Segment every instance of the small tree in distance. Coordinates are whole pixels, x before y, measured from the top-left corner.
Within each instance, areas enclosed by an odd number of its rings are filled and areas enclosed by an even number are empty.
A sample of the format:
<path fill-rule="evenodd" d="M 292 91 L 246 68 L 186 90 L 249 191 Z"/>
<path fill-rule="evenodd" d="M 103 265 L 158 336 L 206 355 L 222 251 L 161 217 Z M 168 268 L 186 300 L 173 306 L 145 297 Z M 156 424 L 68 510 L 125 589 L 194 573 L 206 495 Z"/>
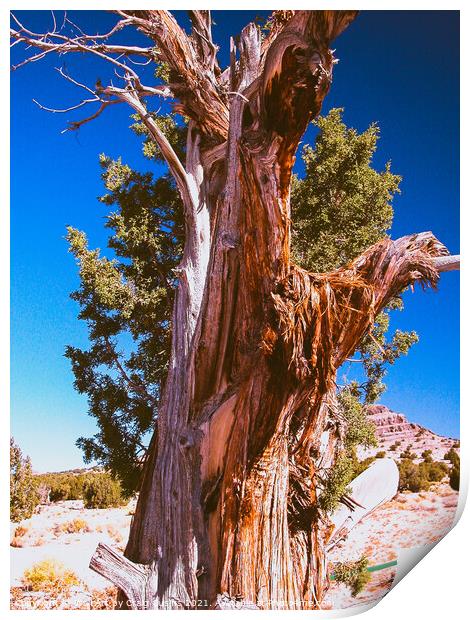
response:
<path fill-rule="evenodd" d="M 13 437 L 10 437 L 10 517 L 11 521 L 16 522 L 30 518 L 39 502 L 39 498 L 32 470 L 31 461 L 28 456 L 24 457 L 20 448 L 15 442 Z"/>
<path fill-rule="evenodd" d="M 84 508 L 97 508 L 101 509 L 120 506 L 124 503 L 120 482 L 107 473 L 101 473 L 89 478 L 85 483 L 83 491 Z"/>

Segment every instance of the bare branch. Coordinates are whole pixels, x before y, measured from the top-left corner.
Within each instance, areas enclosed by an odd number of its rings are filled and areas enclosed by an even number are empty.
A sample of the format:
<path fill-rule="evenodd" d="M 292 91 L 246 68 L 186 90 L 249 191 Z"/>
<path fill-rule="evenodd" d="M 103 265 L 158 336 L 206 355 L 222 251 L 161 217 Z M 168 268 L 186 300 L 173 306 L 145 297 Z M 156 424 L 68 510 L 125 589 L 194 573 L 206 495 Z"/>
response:
<path fill-rule="evenodd" d="M 197 31 L 190 37 L 184 32 L 170 12 L 162 10 L 142 10 L 133 12 L 116 11 L 122 18 L 132 20 L 136 27 L 155 42 L 159 55 L 169 66 L 172 72 L 172 90 L 181 102 L 180 110 L 193 120 L 202 133 L 211 136 L 212 140 L 226 140 L 228 127 L 228 111 L 226 97 L 220 88 L 215 76 L 216 65 L 215 56 L 215 45 L 211 47 L 210 18 L 208 11 L 197 12 L 191 17 L 196 24 Z M 207 50 L 208 56 L 203 55 L 203 49 Z"/>
<path fill-rule="evenodd" d="M 155 141 L 159 147 L 164 158 L 176 182 L 182 196 L 184 203 L 189 204 L 192 200 L 189 190 L 186 172 L 176 153 L 168 140 L 155 121 L 148 112 L 144 104 L 138 96 L 136 92 L 129 89 L 120 89 L 109 87 L 103 92 L 117 95 L 122 101 L 126 101 L 139 115 L 147 128 L 151 136 Z"/>
<path fill-rule="evenodd" d="M 60 133 L 65 133 L 68 131 L 74 131 L 79 129 L 83 125 L 89 122 L 95 120 L 108 106 L 122 102 L 118 100 L 112 100 L 108 101 L 104 101 L 98 109 L 94 113 L 87 117 L 80 120 L 70 122 L 68 127 Z"/>
<path fill-rule="evenodd" d="M 460 255 L 450 255 L 448 256 L 441 256 L 433 260 L 434 264 L 438 272 L 445 272 L 457 270 L 460 270 Z"/>
<path fill-rule="evenodd" d="M 198 50 L 199 60 L 208 70 L 216 75 L 220 74 L 220 69 L 216 59 L 216 55 L 218 50 L 217 46 L 213 42 L 211 28 L 211 15 L 209 10 L 191 10 L 189 13 L 193 28 L 192 37 Z"/>
<path fill-rule="evenodd" d="M 61 76 L 68 81 L 69 81 L 73 84 L 87 91 L 92 95 L 96 95 L 96 91 L 92 89 L 84 84 L 80 82 L 79 82 L 73 78 L 67 73 L 66 73 L 62 67 L 56 69 Z"/>
<path fill-rule="evenodd" d="M 66 113 L 80 108 L 90 103 L 101 101 L 99 97 L 93 97 L 95 98 L 86 99 L 75 105 L 62 109 L 50 108 L 40 104 L 36 99 L 31 100 L 42 110 L 47 111 L 53 113 Z"/>
<path fill-rule="evenodd" d="M 56 51 L 59 53 L 82 52 L 86 51 L 100 55 L 103 58 L 111 62 L 117 62 L 109 54 L 117 54 L 127 56 L 143 56 L 147 58 L 153 58 L 154 52 L 153 47 L 128 46 L 94 42 L 98 39 L 105 41 L 115 32 L 123 27 L 117 29 L 118 23 L 113 31 L 104 35 L 82 35 L 75 37 L 66 36 L 55 31 L 40 34 L 29 30 L 21 24 L 13 13 L 12 17 L 19 26 L 19 30 L 10 29 L 10 35 L 14 43 L 21 42 L 44 51 Z M 27 59 L 13 69 L 32 61 L 31 59 Z"/>
<path fill-rule="evenodd" d="M 18 26 L 19 30 L 9 29 L 13 40 L 12 46 L 21 42 L 42 51 L 11 67 L 14 70 L 41 59 L 53 52 L 60 54 L 66 54 L 70 52 L 88 52 L 112 64 L 123 71 L 123 75 L 119 75 L 115 68 L 115 72 L 126 84 L 128 89 L 138 93 L 138 97 L 159 96 L 170 98 L 175 97 L 168 85 L 146 86 L 142 85 L 138 74 L 121 59 L 125 57 L 134 64 L 147 64 L 156 58 L 153 48 L 145 48 L 97 43 L 96 40 L 106 40 L 124 27 L 132 24 L 132 20 L 121 19 L 109 32 L 102 35 L 87 35 L 65 15 L 63 24 L 68 23 L 80 32 L 80 36 L 70 37 L 57 32 L 57 22 L 53 14 L 53 30 L 44 34 L 35 33 L 24 26 L 13 13 L 12 18 Z M 100 95 L 107 94 L 102 87 L 93 89 L 74 79 L 62 68 L 57 68 L 58 73 L 66 80 L 90 93 L 93 98 L 87 98 L 72 106 L 65 108 L 58 108 L 48 107 L 33 100 L 41 109 L 54 113 L 65 113 L 81 108 L 87 104 L 97 102 L 101 103 L 100 107 L 92 114 L 80 120 L 72 121 L 64 131 L 75 130 L 96 118 L 110 105 L 124 101 L 127 97 L 123 97 L 124 89 L 116 89 L 111 94 L 117 98 L 108 100 Z M 137 63 L 129 57 L 133 55 L 142 55 L 147 57 L 146 63 Z"/>
<path fill-rule="evenodd" d="M 132 562 L 123 556 L 117 553 L 106 544 L 99 543 L 90 561 L 89 568 L 110 581 L 124 592 L 128 598 L 133 609 L 145 609 L 147 603 L 146 598 L 146 585 L 148 577 L 148 569 L 143 565 Z"/>

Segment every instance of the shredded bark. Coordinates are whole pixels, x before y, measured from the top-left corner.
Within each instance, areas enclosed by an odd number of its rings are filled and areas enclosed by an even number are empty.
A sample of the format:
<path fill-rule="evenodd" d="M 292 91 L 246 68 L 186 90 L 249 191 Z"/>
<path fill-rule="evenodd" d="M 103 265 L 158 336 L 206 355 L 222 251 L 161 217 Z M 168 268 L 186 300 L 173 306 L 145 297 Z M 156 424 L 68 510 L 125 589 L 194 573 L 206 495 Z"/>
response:
<path fill-rule="evenodd" d="M 386 239 L 379 242 L 345 267 L 326 274 L 313 274 L 293 264 L 286 278 L 279 281 L 273 295 L 273 321 L 265 329 L 261 346 L 266 354 L 281 356 L 288 370 L 299 382 L 311 378 L 323 392 L 329 388 L 329 379 L 338 367 L 355 348 L 362 337 L 373 326 L 375 318 L 388 301 L 414 283 L 436 288 L 439 274 L 432 258 L 448 254 L 447 250 L 430 232 L 400 238 L 397 242 Z"/>

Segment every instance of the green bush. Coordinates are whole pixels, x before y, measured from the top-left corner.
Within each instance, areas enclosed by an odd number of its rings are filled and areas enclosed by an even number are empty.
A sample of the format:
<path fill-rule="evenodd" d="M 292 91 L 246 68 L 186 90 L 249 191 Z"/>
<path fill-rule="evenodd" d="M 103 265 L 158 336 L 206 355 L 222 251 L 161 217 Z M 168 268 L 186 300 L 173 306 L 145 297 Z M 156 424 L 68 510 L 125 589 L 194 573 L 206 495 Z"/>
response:
<path fill-rule="evenodd" d="M 67 472 L 60 472 L 58 473 L 52 473 L 42 474 L 36 477 L 37 483 L 48 488 L 50 501 L 54 502 L 66 500 L 76 500 L 83 499 L 84 485 L 95 476 L 101 474 L 94 472 L 81 473 Z"/>
<path fill-rule="evenodd" d="M 339 582 L 346 584 L 350 589 L 354 598 L 365 588 L 371 577 L 371 573 L 367 570 L 368 564 L 368 560 L 364 555 L 358 561 L 354 562 L 335 563 L 334 568 L 334 579 Z"/>
<path fill-rule="evenodd" d="M 80 582 L 75 573 L 65 568 L 63 564 L 53 559 L 47 559 L 35 564 L 29 569 L 25 570 L 22 580 L 24 586 L 30 590 L 35 591 L 45 591 L 55 595 L 62 594 L 69 591 L 71 587 L 80 585 Z"/>
<path fill-rule="evenodd" d="M 428 490 L 429 486 L 429 481 L 420 469 L 419 465 L 415 464 L 412 460 L 405 458 L 397 463 L 399 470 L 400 477 L 399 478 L 399 490 L 402 491 L 408 490 L 412 492 L 417 492 L 423 490 Z"/>
<path fill-rule="evenodd" d="M 418 464 L 407 458 L 403 459 L 397 463 L 400 475 L 399 486 L 400 491 L 408 490 L 414 492 L 425 491 L 429 489 L 431 482 L 439 482 L 448 474 L 448 468 L 444 463 L 433 461 L 429 459 Z"/>
<path fill-rule="evenodd" d="M 448 473 L 448 467 L 443 462 L 429 461 L 425 461 L 419 465 L 420 468 L 427 477 L 430 482 L 440 482 Z"/>
<path fill-rule="evenodd" d="M 56 502 L 65 500 L 69 499 L 70 488 L 65 481 L 59 481 L 50 488 L 49 498 L 51 502 Z"/>
<path fill-rule="evenodd" d="M 36 507 L 39 503 L 39 499 L 29 457 L 23 457 L 21 450 L 12 437 L 10 439 L 10 518 L 14 523 L 31 517 Z"/>
<path fill-rule="evenodd" d="M 418 458 L 416 453 L 411 452 L 411 446 L 408 446 L 405 451 L 400 454 L 400 458 L 402 459 L 409 460 L 414 460 Z"/>
<path fill-rule="evenodd" d="M 421 457 L 423 458 L 424 462 L 429 463 L 433 462 L 432 455 L 432 451 L 429 449 L 422 451 Z"/>
<path fill-rule="evenodd" d="M 109 474 L 105 473 L 95 475 L 85 483 L 83 496 L 85 508 L 104 508 L 120 506 L 124 503 L 121 484 Z"/>
<path fill-rule="evenodd" d="M 454 448 L 453 447 L 444 455 L 444 459 L 450 461 L 453 466 L 457 465 L 460 466 L 460 458 L 458 454 Z"/>
<path fill-rule="evenodd" d="M 452 489 L 459 491 L 460 477 L 460 459 L 457 454 L 457 458 L 453 457 L 454 461 L 452 468 L 449 474 L 449 483 Z"/>

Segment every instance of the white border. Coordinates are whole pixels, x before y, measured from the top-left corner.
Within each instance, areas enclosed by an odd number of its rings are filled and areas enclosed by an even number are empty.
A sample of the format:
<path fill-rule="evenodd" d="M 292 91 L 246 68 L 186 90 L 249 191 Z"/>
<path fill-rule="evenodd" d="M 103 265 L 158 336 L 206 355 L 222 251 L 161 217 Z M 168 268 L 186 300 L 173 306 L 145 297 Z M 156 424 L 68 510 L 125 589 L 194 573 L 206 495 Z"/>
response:
<path fill-rule="evenodd" d="M 458 525 L 412 572 L 412 576 L 405 579 L 382 601 L 366 614 L 369 620 L 394 620 L 398 617 L 436 619 L 448 617 L 460 620 L 467 605 L 469 548 L 470 518 L 468 509 L 463 514 Z M 2 145 L 1 187 L 4 199 L 0 213 L 0 289 L 1 293 L 0 320 L 0 339 L 3 354 L 0 361 L 0 391 L 4 404 L 0 420 L 2 445 L 1 454 L 8 454 L 9 423 L 7 414 L 9 404 L 9 211 L 9 143 L 4 138 Z M 392 3 L 379 3 L 364 0 L 358 3 L 361 9 L 378 10 L 461 10 L 461 67 L 469 68 L 469 12 L 463 2 L 438 2 L 431 0 L 416 2 L 396 0 Z M 467 151 L 469 122 L 463 110 L 469 111 L 468 78 L 461 72 L 461 205 L 462 238 L 466 239 L 468 228 L 468 155 Z M 236 4 L 227 1 L 194 3 L 177 0 L 161 3 L 130 0 L 125 5 L 141 8 L 165 7 L 174 10 L 196 7 L 231 10 L 286 8 L 286 2 L 272 2 L 238 0 Z M 467 418 L 470 413 L 467 381 L 462 382 L 461 398 L 462 478 L 459 509 L 461 515 L 468 488 L 469 450 L 469 423 Z M 1 9 L 2 33 L 5 33 L 4 49 L 0 55 L 0 67 L 5 93 L 1 100 L 1 136 L 9 136 L 9 56 L 7 34 L 9 17 L 6 9 Z M 68 9 L 110 9 L 111 3 L 98 0 L 70 0 L 66 3 L 53 0 L 47 3 L 17 0 L 14 4 L 16 10 L 64 9 L 64 3 Z M 2 489 L 1 515 L 6 542 L 1 548 L 3 560 L 0 566 L 9 566 L 9 544 L 6 538 L 10 529 L 5 524 L 9 521 L 8 498 L 8 478 L 5 461 L 0 474 Z M 49 617 L 49 611 L 9 611 L 9 579 L 3 573 L 0 604 L 5 611 L 18 617 L 33 614 L 34 618 Z M 323 611 L 308 612 L 276 611 L 263 613 L 271 615 L 282 614 L 283 619 L 292 614 L 313 613 L 319 617 L 344 617 L 353 615 L 352 609 L 337 612 Z M 461 312 L 469 308 L 468 277 L 465 270 L 466 252 L 462 244 L 463 279 L 461 294 Z M 466 353 L 469 349 L 469 320 L 462 323 L 461 347 Z M 321 3 L 321 8 L 345 9 L 345 2 L 329 1 Z M 462 357 L 461 377 L 467 378 L 469 368 L 467 358 Z M 294 8 L 316 8 L 315 3 L 293 2 Z M 86 616 L 102 615 L 100 611 L 81 611 Z M 186 613 L 158 611 L 158 615 Z M 53 617 L 62 617 L 62 613 L 55 611 Z M 140 612 L 131 611 L 127 613 L 133 617 Z M 232 614 L 238 612 L 225 612 L 225 616 Z M 441 50 L 445 55 L 445 43 Z"/>

